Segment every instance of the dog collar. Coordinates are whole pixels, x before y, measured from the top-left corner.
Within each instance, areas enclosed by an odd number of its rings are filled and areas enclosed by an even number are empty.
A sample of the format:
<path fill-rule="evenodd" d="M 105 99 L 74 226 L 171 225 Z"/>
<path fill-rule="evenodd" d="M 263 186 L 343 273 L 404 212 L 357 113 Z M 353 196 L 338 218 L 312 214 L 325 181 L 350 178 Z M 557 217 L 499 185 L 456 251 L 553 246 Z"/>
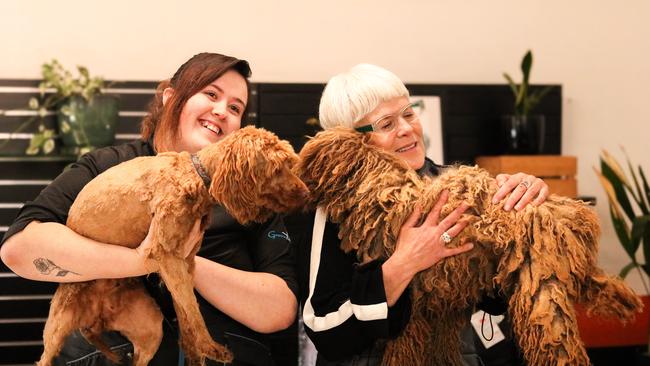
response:
<path fill-rule="evenodd" d="M 201 163 L 199 157 L 195 154 L 191 154 L 191 160 L 194 167 L 199 176 L 201 177 L 207 189 L 209 189 L 210 188 L 211 180 L 202 164 Z"/>

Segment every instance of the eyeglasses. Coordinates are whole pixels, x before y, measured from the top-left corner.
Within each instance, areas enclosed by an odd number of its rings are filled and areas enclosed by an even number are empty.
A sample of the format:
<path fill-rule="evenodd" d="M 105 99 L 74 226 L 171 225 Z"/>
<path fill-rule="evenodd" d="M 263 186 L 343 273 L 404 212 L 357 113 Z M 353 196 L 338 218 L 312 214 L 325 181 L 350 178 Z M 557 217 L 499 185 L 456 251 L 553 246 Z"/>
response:
<path fill-rule="evenodd" d="M 388 133 L 393 132 L 399 124 L 399 117 L 409 124 L 412 124 L 419 120 L 419 115 L 424 106 L 422 101 L 415 101 L 417 102 L 410 103 L 403 107 L 398 113 L 384 116 L 372 123 L 367 125 L 356 127 L 355 130 L 363 133 L 367 132 Z"/>

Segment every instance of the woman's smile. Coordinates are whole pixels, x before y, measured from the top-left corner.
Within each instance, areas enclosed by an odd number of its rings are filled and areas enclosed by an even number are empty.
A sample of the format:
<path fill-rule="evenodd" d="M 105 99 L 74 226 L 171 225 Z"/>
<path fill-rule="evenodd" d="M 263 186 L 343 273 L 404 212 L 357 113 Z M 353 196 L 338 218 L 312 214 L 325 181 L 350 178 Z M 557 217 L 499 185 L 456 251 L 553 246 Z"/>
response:
<path fill-rule="evenodd" d="M 415 148 L 416 146 L 417 148 L 417 142 L 413 142 L 413 143 L 406 146 L 400 148 L 396 150 L 397 153 L 401 153 L 406 152 Z"/>
<path fill-rule="evenodd" d="M 217 135 L 220 135 L 221 133 L 222 132 L 220 127 L 211 121 L 203 119 L 199 121 L 203 127 Z"/>

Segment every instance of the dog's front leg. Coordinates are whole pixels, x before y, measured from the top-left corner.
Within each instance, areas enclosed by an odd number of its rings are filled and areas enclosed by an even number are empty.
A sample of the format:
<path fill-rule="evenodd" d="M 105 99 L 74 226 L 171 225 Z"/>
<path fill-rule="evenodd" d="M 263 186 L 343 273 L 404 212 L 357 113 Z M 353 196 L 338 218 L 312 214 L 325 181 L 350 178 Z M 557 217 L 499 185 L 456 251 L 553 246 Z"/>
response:
<path fill-rule="evenodd" d="M 191 215 L 184 217 L 179 217 L 157 213 L 154 217 L 158 222 L 153 225 L 156 229 L 153 237 L 152 256 L 159 264 L 159 272 L 166 286 L 171 293 L 179 325 L 181 345 L 191 363 L 203 364 L 206 358 L 221 362 L 232 362 L 232 354 L 222 345 L 214 341 L 207 329 L 199 309 L 194 292 L 193 281 L 193 259 L 198 247 L 197 243 L 188 258 L 184 258 L 183 250 L 178 248 L 184 245 L 196 221 Z"/>
<path fill-rule="evenodd" d="M 181 345 L 190 360 L 203 364 L 205 357 L 220 362 L 229 362 L 233 359 L 231 353 L 222 345 L 214 341 L 208 331 L 199 309 L 194 292 L 192 275 L 184 258 L 162 257 L 160 264 L 160 274 L 166 286 L 172 295 L 174 306 L 178 320 Z"/>

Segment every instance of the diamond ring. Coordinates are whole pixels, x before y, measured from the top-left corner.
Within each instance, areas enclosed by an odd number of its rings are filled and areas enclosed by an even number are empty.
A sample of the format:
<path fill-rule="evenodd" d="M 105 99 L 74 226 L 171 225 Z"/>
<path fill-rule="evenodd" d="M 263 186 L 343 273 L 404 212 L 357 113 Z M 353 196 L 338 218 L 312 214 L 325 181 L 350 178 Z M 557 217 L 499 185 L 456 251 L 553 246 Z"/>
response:
<path fill-rule="evenodd" d="M 446 244 L 450 243 L 452 241 L 452 237 L 450 236 L 448 232 L 445 231 L 441 236 L 441 240 Z"/>

